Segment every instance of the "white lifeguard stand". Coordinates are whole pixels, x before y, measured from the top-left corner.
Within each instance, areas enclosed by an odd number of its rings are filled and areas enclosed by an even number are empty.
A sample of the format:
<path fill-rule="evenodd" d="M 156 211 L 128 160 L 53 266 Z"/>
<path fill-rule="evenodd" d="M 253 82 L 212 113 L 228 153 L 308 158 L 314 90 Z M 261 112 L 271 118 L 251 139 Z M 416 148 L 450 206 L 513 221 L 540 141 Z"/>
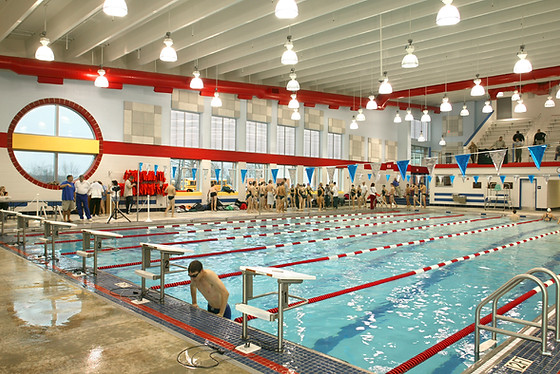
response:
<path fill-rule="evenodd" d="M 97 266 L 98 253 L 101 249 L 102 239 L 107 238 L 122 238 L 123 235 L 107 231 L 100 231 L 88 229 L 82 229 L 82 234 L 83 238 L 82 243 L 83 251 L 76 251 L 76 254 L 82 258 L 82 264 L 83 272 L 86 273 L 86 258 L 91 257 L 91 253 L 87 252 L 91 247 L 91 238 L 95 239 L 94 240 L 94 248 L 93 255 L 94 261 L 93 270 L 93 274 L 97 274 L 98 264 Z"/>
<path fill-rule="evenodd" d="M 146 279 L 155 280 L 160 279 L 160 293 L 159 302 L 163 304 L 164 298 L 165 274 L 169 274 L 188 271 L 188 267 L 186 266 L 170 263 L 170 255 L 178 255 L 195 251 L 188 249 L 180 248 L 172 246 L 150 243 L 141 243 L 142 247 L 142 270 L 135 270 L 135 273 L 141 277 L 141 297 L 143 298 L 146 293 Z M 160 260 L 158 265 L 151 265 L 151 251 L 160 251 Z M 147 269 L 154 268 L 159 268 L 159 274 L 154 273 L 147 271 Z M 170 271 L 170 267 L 172 266 L 180 268 L 179 270 Z"/>
<path fill-rule="evenodd" d="M 242 330 L 242 340 L 248 340 L 248 315 L 272 322 L 277 319 L 278 321 L 278 341 L 277 350 L 282 353 L 283 347 L 283 313 L 288 310 L 307 304 L 308 299 L 289 294 L 289 286 L 292 284 L 298 284 L 303 282 L 303 280 L 316 280 L 315 276 L 295 272 L 288 270 L 270 267 L 248 266 L 241 266 L 243 281 L 243 302 L 236 304 L 235 309 L 243 313 Z M 259 295 L 253 295 L 253 278 L 257 275 L 262 275 L 277 279 L 278 288 L 277 292 L 270 292 Z M 265 310 L 248 305 L 248 301 L 273 294 L 278 294 L 278 313 L 272 313 Z M 236 349 L 246 354 L 254 352 L 261 348 L 254 344 L 249 343 L 240 345 Z M 289 307 L 289 297 L 302 301 L 296 305 Z"/>

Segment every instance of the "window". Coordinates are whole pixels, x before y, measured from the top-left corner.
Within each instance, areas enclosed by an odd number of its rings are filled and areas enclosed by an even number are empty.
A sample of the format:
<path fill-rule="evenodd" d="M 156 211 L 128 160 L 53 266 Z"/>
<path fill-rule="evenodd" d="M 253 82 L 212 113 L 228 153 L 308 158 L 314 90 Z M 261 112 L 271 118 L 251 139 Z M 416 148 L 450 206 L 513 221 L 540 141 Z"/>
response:
<path fill-rule="evenodd" d="M 8 135 L 11 139 L 11 146 L 9 150 L 10 157 L 13 163 L 21 167 L 20 172 L 27 178 L 39 186 L 51 189 L 58 189 L 59 182 L 65 180 L 67 175 L 77 176 L 82 175 L 89 177 L 95 170 L 99 162 L 99 153 L 101 140 L 101 132 L 93 117 L 82 107 L 70 101 L 58 99 L 45 99 L 30 104 L 16 115 L 9 128 Z"/>
<path fill-rule="evenodd" d="M 294 185 L 296 182 L 296 178 L 297 178 L 296 174 L 297 166 L 293 165 L 277 165 L 278 171 L 277 178 L 277 182 L 284 179 L 288 182 L 287 185 Z M 290 175 L 290 170 L 294 170 L 293 171 L 294 178 L 293 181 Z"/>
<path fill-rule="evenodd" d="M 246 151 L 249 152 L 267 153 L 268 124 L 259 122 L 247 121 L 246 126 Z"/>
<path fill-rule="evenodd" d="M 237 190 L 236 171 L 235 167 L 236 167 L 234 163 L 230 162 L 226 162 L 212 161 L 211 164 L 211 181 L 217 181 L 216 174 L 216 169 L 219 169 L 219 182 L 222 186 L 227 185 L 234 190 Z"/>
<path fill-rule="evenodd" d="M 199 161 L 197 160 L 175 159 L 171 159 L 171 169 L 176 168 L 174 180 L 176 181 L 174 185 L 176 189 L 182 191 L 193 192 L 199 190 L 199 185 L 196 180 L 200 180 L 200 176 Z"/>
<path fill-rule="evenodd" d="M 277 128 L 277 153 L 283 155 L 295 155 L 295 133 L 296 127 L 283 126 L 279 125 Z"/>
<path fill-rule="evenodd" d="M 227 150 L 236 151 L 236 120 L 232 118 L 229 118 L 212 116 L 211 123 L 211 149 L 223 150 Z"/>
<path fill-rule="evenodd" d="M 414 120 L 412 121 L 411 122 L 411 138 L 417 140 L 420 135 L 421 131 L 427 142 L 428 141 L 430 140 L 430 133 L 429 131 L 430 127 L 430 123 L 428 122 L 422 122 L 418 120 Z"/>
<path fill-rule="evenodd" d="M 422 165 L 423 162 L 425 158 L 429 156 L 429 148 L 411 145 L 411 157 L 410 164 L 413 165 Z"/>
<path fill-rule="evenodd" d="M 319 131 L 304 129 L 304 157 L 319 157 L 319 148 L 320 142 L 319 135 Z"/>
<path fill-rule="evenodd" d="M 269 165 L 265 164 L 247 163 L 247 168 L 246 181 L 256 181 L 259 183 L 262 181 L 267 181 L 267 177 L 269 176 L 268 171 Z"/>
<path fill-rule="evenodd" d="M 332 133 L 328 133 L 328 158 L 339 159 L 343 158 L 342 157 L 342 135 L 340 134 Z"/>
<path fill-rule="evenodd" d="M 200 119 L 200 114 L 196 113 L 187 112 L 172 110 L 171 113 L 171 126 L 170 143 L 172 146 L 189 147 L 199 148 L 199 143 Z"/>

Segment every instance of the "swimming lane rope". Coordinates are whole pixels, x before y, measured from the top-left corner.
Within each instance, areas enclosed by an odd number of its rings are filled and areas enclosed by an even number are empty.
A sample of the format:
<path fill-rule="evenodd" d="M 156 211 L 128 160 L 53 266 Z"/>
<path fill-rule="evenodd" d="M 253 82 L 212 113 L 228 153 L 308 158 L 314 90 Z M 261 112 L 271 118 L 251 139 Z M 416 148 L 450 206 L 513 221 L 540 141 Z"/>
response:
<path fill-rule="evenodd" d="M 400 279 L 415 275 L 421 274 L 431 270 L 438 269 L 453 263 L 468 260 L 487 254 L 534 240 L 560 232 L 560 230 L 552 232 L 546 233 L 490 249 L 478 252 L 470 255 L 459 257 L 454 259 L 393 276 L 356 286 L 319 296 L 310 298 L 307 303 L 310 304 L 353 292 L 360 290 L 369 288 Z M 528 221 L 472 231 L 468 232 L 445 235 L 424 240 L 418 240 L 410 243 L 424 242 L 437 240 L 451 237 L 467 235 L 473 233 L 495 230 L 500 228 L 511 227 L 521 224 L 540 221 L 539 220 Z M 363 253 L 363 251 L 359 251 L 338 256 L 338 258 Z M 277 308 L 267 310 L 272 313 L 277 313 Z M 302 302 L 297 302 L 289 305 L 298 305 Z M 242 318 L 237 318 L 236 321 L 240 322 Z M 249 316 L 249 320 L 257 317 Z M 337 257 L 332 255 L 333 259 Z"/>

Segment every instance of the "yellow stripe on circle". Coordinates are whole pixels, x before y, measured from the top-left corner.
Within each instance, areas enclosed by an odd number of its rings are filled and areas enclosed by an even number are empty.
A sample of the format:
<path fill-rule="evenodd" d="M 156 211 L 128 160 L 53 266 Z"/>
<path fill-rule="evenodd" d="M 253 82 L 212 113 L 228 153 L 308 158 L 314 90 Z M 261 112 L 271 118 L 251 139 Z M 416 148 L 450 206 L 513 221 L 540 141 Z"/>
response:
<path fill-rule="evenodd" d="M 20 134 L 14 133 L 12 137 L 12 148 L 16 150 L 22 150 L 44 152 L 59 152 L 85 154 L 99 154 L 99 141 L 92 139 L 86 139 L 58 137 L 39 135 Z"/>

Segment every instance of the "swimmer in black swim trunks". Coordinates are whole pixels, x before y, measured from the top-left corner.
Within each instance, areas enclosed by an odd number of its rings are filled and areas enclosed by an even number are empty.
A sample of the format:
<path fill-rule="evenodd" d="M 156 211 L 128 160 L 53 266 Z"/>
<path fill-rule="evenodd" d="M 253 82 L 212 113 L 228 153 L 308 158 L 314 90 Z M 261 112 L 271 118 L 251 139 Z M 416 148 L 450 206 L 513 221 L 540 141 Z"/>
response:
<path fill-rule="evenodd" d="M 168 199 L 168 205 L 164 213 L 164 216 L 167 216 L 167 211 L 171 210 L 172 217 L 174 217 L 175 209 L 175 203 L 176 189 L 174 185 L 175 185 L 175 180 L 172 180 L 170 184 L 167 187 L 165 191 L 167 195 Z"/>

